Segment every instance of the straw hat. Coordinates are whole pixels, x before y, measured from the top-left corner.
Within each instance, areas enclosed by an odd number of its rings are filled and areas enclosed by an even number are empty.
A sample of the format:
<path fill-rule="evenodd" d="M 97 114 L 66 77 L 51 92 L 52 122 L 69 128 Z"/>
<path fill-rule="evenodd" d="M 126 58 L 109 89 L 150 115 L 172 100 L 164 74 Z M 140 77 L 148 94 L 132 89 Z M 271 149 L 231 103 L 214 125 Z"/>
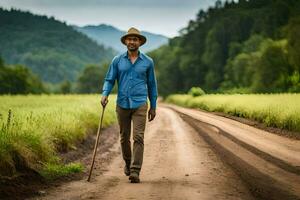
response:
<path fill-rule="evenodd" d="M 134 36 L 139 37 L 141 41 L 141 45 L 139 46 L 142 46 L 146 41 L 147 40 L 145 36 L 141 35 L 140 31 L 137 29 L 133 27 L 131 27 L 127 32 L 126 34 L 121 37 L 121 42 L 125 45 L 126 45 L 125 40 L 127 36 Z"/>

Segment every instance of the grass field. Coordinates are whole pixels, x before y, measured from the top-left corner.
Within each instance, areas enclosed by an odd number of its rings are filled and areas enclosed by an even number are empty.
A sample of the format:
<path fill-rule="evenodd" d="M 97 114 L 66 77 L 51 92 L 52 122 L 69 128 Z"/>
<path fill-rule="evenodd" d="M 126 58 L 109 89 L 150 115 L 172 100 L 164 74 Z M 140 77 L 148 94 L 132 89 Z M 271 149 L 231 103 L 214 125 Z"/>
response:
<path fill-rule="evenodd" d="M 100 101 L 101 95 L 33 95 L 23 96 L 19 95 L 15 96 L 6 95 L 0 97 L 0 176 L 12 176 L 17 175 L 20 169 L 28 167 L 32 169 L 36 170 L 45 176 L 53 176 L 66 174 L 70 172 L 80 171 L 83 167 L 79 164 L 75 163 L 68 165 L 61 165 L 56 152 L 72 149 L 77 142 L 84 139 L 88 129 L 97 129 L 101 112 L 101 108 Z M 115 110 L 115 96 L 111 94 L 105 113 L 103 124 L 104 128 L 116 121 Z"/>
<path fill-rule="evenodd" d="M 215 94 L 194 97 L 190 95 L 181 95 L 175 94 L 167 97 L 166 102 L 173 103 L 181 106 L 193 108 L 199 108 L 207 111 L 216 112 L 221 112 L 235 116 L 246 118 L 258 121 L 263 123 L 268 126 L 280 128 L 285 129 L 292 131 L 300 132 L 300 94 L 237 94 L 233 95 Z"/>

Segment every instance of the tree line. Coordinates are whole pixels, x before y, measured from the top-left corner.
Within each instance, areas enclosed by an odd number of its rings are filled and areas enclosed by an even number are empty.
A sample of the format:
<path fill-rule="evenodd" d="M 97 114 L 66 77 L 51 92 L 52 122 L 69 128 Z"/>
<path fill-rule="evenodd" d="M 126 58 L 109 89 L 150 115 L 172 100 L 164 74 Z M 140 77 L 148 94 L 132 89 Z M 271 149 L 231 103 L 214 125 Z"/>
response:
<path fill-rule="evenodd" d="M 170 39 L 169 43 L 150 53 L 156 64 L 156 69 L 160 95 L 164 96 L 173 93 L 185 93 L 193 86 L 201 87 L 206 91 L 212 93 L 218 92 L 231 93 L 258 93 L 281 92 L 300 92 L 300 36 L 300 1 L 296 0 L 239 0 L 238 2 L 234 1 L 225 1 L 227 2 L 216 1 L 215 7 L 210 7 L 207 11 L 201 10 L 198 13 L 195 20 L 191 20 L 185 28 L 180 31 L 180 36 Z"/>
<path fill-rule="evenodd" d="M 48 92 L 46 91 L 42 82 L 39 78 L 39 77 L 34 74 L 26 67 L 21 65 L 9 66 L 6 65 L 1 57 L 0 58 L 0 94 L 26 94 L 30 93 L 37 94 L 44 93 Z"/>
<path fill-rule="evenodd" d="M 59 83 L 55 84 L 44 82 L 39 78 L 39 76 L 32 72 L 29 67 L 20 64 L 12 65 L 5 64 L 4 60 L 0 56 L 0 94 L 39 94 L 44 93 L 48 94 L 53 93 L 67 94 L 72 93 L 96 93 L 101 94 L 102 92 L 103 81 L 105 77 L 109 64 L 110 63 L 105 62 L 101 64 L 92 64 L 86 65 L 84 69 L 80 72 L 75 81 L 65 80 Z M 112 91 L 116 92 L 116 88 Z"/>

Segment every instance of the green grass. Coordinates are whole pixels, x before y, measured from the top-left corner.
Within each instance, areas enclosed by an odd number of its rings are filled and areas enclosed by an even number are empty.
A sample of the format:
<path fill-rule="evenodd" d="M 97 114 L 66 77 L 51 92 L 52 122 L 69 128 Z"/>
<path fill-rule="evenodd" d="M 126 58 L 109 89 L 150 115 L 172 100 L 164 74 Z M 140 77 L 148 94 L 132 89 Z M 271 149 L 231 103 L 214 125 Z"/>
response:
<path fill-rule="evenodd" d="M 52 171 L 54 177 L 57 173 L 53 169 L 54 166 L 64 168 L 60 163 L 57 152 L 72 149 L 77 142 L 84 139 L 89 129 L 97 130 L 101 112 L 100 99 L 101 95 L 30 95 L 26 96 L 18 95 L 15 96 L 5 95 L 0 97 L 0 176 L 12 176 L 18 174 L 19 169 L 26 167 L 39 171 L 43 175 L 51 176 Z M 105 128 L 116 121 L 115 110 L 115 96 L 111 95 L 104 116 L 103 125 Z M 66 172 L 72 171 L 66 165 Z"/>
<path fill-rule="evenodd" d="M 197 97 L 193 97 L 189 95 L 179 95 L 175 94 L 167 97 L 166 102 L 173 103 L 181 106 L 193 108 L 199 108 L 207 111 L 214 112 L 221 112 L 235 116 L 251 119 L 263 123 L 268 126 L 275 127 L 292 131 L 300 132 L 300 94 L 230 94 L 232 95 L 216 94 L 206 95 Z"/>
<path fill-rule="evenodd" d="M 64 176 L 70 174 L 80 172 L 84 169 L 83 165 L 80 163 L 72 163 L 65 165 L 59 164 L 47 163 L 40 172 L 42 176 L 49 180 L 52 180 L 58 177 Z"/>

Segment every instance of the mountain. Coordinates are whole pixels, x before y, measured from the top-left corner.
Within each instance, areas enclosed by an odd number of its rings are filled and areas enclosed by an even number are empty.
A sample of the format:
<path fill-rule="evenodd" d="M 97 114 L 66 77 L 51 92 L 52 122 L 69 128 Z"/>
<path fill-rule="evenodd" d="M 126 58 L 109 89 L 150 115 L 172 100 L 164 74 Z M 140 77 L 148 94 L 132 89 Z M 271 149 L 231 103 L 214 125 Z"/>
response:
<path fill-rule="evenodd" d="M 54 83 L 60 82 L 66 79 L 71 81 L 75 81 L 78 75 L 87 64 L 94 63 L 100 63 L 106 60 L 110 60 L 116 52 L 110 48 L 106 48 L 102 45 L 98 44 L 83 34 L 75 30 L 70 26 L 51 17 L 36 15 L 31 13 L 13 9 L 7 10 L 0 8 L 0 56 L 4 59 L 7 64 L 22 64 L 27 66 L 36 74 L 40 76 L 43 81 Z"/>
<path fill-rule="evenodd" d="M 82 27 L 76 26 L 72 26 L 77 30 L 85 34 L 89 37 L 94 40 L 99 44 L 102 45 L 102 44 L 106 46 L 107 47 L 111 47 L 119 52 L 122 52 L 126 50 L 126 48 L 120 41 L 120 37 L 125 34 L 125 31 L 120 30 L 112 26 L 104 24 L 101 24 L 97 26 L 90 25 Z M 155 34 L 148 32 L 142 31 L 142 34 L 146 36 L 147 38 L 147 43 L 141 47 L 141 51 L 147 52 L 155 49 L 167 43 L 168 42 L 168 38 L 162 35 L 156 34 Z"/>

